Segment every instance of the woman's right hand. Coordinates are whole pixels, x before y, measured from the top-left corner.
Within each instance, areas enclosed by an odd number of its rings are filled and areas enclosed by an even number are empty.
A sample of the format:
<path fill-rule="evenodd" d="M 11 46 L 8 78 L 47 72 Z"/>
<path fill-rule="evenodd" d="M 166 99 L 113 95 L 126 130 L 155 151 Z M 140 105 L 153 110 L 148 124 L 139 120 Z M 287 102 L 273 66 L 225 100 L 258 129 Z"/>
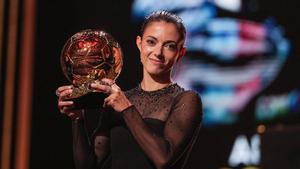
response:
<path fill-rule="evenodd" d="M 73 101 L 69 100 L 67 100 L 69 95 L 72 93 L 73 87 L 72 85 L 68 85 L 66 86 L 62 86 L 57 88 L 56 93 L 56 94 L 58 97 L 58 108 L 61 113 L 66 115 L 72 119 L 77 119 L 82 117 L 83 113 L 83 109 L 74 109 L 75 106 Z"/>

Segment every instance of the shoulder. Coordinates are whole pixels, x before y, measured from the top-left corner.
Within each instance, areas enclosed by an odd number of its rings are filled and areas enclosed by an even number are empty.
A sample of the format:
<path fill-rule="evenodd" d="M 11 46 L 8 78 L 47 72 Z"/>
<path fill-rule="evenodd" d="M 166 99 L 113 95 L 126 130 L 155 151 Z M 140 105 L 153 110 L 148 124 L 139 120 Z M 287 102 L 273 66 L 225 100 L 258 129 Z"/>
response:
<path fill-rule="evenodd" d="M 187 111 L 191 113 L 196 113 L 202 115 L 203 111 L 201 98 L 199 94 L 195 91 L 191 90 L 186 90 L 184 91 L 183 91 L 176 96 L 173 103 L 173 110 L 182 110 Z"/>
<path fill-rule="evenodd" d="M 200 95 L 195 91 L 193 90 L 187 90 L 179 85 L 177 84 L 175 85 L 176 91 L 173 93 L 177 93 L 174 96 L 174 98 L 173 105 L 179 103 L 192 104 L 196 105 L 195 104 L 201 107 L 202 107 L 202 103 Z"/>
<path fill-rule="evenodd" d="M 190 101 L 198 103 L 202 105 L 201 97 L 200 96 L 196 91 L 192 90 L 186 90 L 182 88 L 180 89 L 182 89 L 181 92 L 178 93 L 175 98 L 175 102 L 181 101 L 182 100 L 186 102 Z"/>
<path fill-rule="evenodd" d="M 183 91 L 177 95 L 177 98 L 181 98 L 185 97 L 196 98 L 200 99 L 200 95 L 195 91 L 191 90 L 185 90 Z"/>

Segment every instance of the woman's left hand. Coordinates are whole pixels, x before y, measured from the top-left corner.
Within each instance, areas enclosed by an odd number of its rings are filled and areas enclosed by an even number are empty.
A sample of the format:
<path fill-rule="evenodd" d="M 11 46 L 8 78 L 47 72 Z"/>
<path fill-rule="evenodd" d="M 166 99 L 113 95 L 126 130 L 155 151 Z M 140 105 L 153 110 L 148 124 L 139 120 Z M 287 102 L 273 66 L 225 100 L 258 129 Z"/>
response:
<path fill-rule="evenodd" d="M 105 78 L 100 81 L 103 83 L 96 82 L 91 84 L 91 88 L 98 92 L 100 92 L 105 93 L 109 95 L 108 97 L 104 99 L 104 102 L 103 107 L 107 107 L 108 106 L 112 107 L 115 111 L 120 112 L 133 105 L 132 104 L 125 95 L 123 91 L 121 90 L 119 86 L 116 85 L 114 81 L 110 79 Z"/>

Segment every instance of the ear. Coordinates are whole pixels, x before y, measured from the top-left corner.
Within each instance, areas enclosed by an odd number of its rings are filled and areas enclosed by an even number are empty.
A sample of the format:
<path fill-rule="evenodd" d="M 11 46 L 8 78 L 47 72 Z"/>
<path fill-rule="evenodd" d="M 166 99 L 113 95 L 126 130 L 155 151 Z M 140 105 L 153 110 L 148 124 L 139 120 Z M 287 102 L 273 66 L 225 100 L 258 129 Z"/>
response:
<path fill-rule="evenodd" d="M 142 40 L 141 36 L 137 36 L 136 39 L 136 44 L 139 50 L 141 51 L 141 46 Z"/>
<path fill-rule="evenodd" d="M 187 50 L 187 48 L 186 47 L 182 47 L 180 51 L 179 50 L 179 54 L 177 60 L 178 61 L 184 56 Z"/>

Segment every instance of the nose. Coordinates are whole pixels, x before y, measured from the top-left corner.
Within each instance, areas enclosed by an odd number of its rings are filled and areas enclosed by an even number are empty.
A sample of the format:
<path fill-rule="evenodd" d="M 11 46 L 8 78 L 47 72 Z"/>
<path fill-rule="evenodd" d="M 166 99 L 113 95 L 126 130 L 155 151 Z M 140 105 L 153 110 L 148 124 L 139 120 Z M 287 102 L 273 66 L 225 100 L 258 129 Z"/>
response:
<path fill-rule="evenodd" d="M 163 57 L 163 45 L 157 45 L 154 50 L 154 53 L 156 57 L 161 58 Z"/>

